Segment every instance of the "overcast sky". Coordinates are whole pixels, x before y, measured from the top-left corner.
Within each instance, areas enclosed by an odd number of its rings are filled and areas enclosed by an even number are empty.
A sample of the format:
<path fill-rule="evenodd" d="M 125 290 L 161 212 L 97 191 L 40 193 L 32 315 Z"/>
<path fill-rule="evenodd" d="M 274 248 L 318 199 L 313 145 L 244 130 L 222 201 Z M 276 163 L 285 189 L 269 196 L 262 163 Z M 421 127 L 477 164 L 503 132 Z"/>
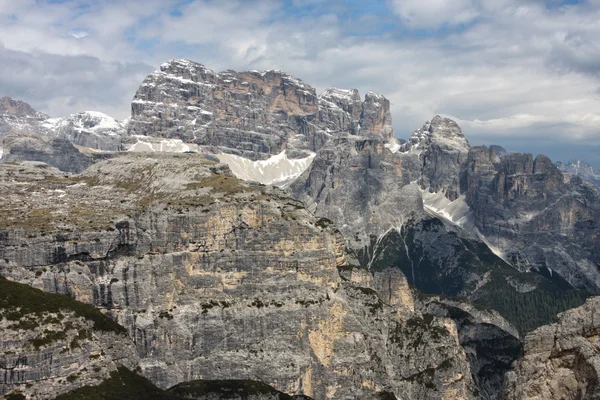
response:
<path fill-rule="evenodd" d="M 508 150 L 549 154 L 555 161 L 578 157 L 600 168 L 600 0 L 569 1 L 541 0 L 274 0 L 252 1 L 248 0 L 182 1 L 156 0 L 0 0 L 0 94 L 20 99 L 55 117 L 85 110 L 99 110 L 122 120 L 129 115 L 131 98 L 144 76 L 171 58 L 189 58 L 216 70 L 282 69 L 316 87 L 318 93 L 329 86 L 377 91 L 390 99 L 396 136 L 404 138 L 437 113 L 457 120 L 471 144 L 503 144 Z"/>

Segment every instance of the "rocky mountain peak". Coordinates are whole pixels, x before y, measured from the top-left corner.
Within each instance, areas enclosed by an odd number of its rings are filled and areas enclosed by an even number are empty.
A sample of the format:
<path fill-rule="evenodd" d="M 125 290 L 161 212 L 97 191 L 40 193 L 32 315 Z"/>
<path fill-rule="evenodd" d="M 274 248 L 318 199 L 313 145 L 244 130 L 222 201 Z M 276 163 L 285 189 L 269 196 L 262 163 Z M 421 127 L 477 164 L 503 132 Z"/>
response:
<path fill-rule="evenodd" d="M 57 136 L 66 138 L 74 144 L 80 146 L 97 150 L 110 151 L 116 151 L 121 149 L 121 140 L 126 134 L 126 129 L 124 125 L 117 120 L 103 113 L 95 111 L 84 111 L 62 118 L 54 118 L 46 120 L 42 125 L 53 132 Z"/>
<path fill-rule="evenodd" d="M 21 101 L 12 99 L 11 97 L 5 96 L 0 99 L 0 115 L 7 116 L 12 116 L 20 118 L 48 118 L 47 115 L 37 111 L 31 107 L 28 103 Z"/>
<path fill-rule="evenodd" d="M 394 141 L 394 135 L 389 101 L 383 96 L 371 91 L 366 94 L 363 102 L 357 89 L 342 89 L 330 87 L 318 96 L 319 106 L 319 119 L 328 133 L 336 135 L 343 134 L 359 135 L 366 136 L 371 135 L 380 136 L 385 142 Z"/>
<path fill-rule="evenodd" d="M 162 64 L 159 71 L 155 71 L 155 73 L 163 73 L 184 79 L 188 79 L 196 82 L 200 81 L 205 82 L 216 79 L 217 74 L 213 71 L 202 64 L 192 61 L 184 59 L 174 59 Z"/>
<path fill-rule="evenodd" d="M 360 95 L 357 89 L 341 89 L 334 87 L 328 87 L 324 92 L 319 95 L 319 102 L 330 102 L 343 109 L 348 112 L 348 106 L 357 103 L 362 103 Z"/>
<path fill-rule="evenodd" d="M 380 136 L 386 141 L 388 141 L 394 138 L 389 100 L 383 96 L 372 91 L 370 91 L 365 95 L 365 99 L 363 103 L 363 110 L 361 116 L 361 129 L 360 133 L 363 135 L 367 134 L 370 135 L 372 134 Z"/>
<path fill-rule="evenodd" d="M 446 150 L 450 150 L 467 153 L 471 146 L 463 134 L 461 129 L 456 122 L 451 119 L 436 115 L 432 120 L 427 122 L 413 133 L 410 139 L 399 149 L 404 152 L 412 151 L 420 153 L 431 145 L 436 144 Z"/>
<path fill-rule="evenodd" d="M 347 135 L 380 136 L 385 142 L 394 141 L 389 101 L 383 96 L 370 91 L 362 101 L 356 88 L 348 90 L 329 88 L 318 97 L 314 88 L 305 82 L 280 70 L 238 72 L 231 70 L 216 73 L 203 65 L 189 60 L 174 59 L 161 65 L 160 70 L 148 75 L 138 90 L 132 103 L 132 114 L 128 129 L 129 135 L 174 139 L 198 145 L 212 146 L 215 150 L 240 156 L 253 160 L 263 160 L 280 153 L 285 149 L 304 158 L 309 151 L 316 152 L 332 137 Z"/>

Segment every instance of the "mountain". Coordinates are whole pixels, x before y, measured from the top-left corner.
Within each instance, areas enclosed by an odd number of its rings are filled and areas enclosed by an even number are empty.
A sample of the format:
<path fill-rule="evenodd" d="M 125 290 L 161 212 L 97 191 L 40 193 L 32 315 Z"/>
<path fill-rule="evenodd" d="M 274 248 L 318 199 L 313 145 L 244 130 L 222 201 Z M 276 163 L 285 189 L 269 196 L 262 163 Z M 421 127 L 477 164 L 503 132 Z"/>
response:
<path fill-rule="evenodd" d="M 600 218 L 600 193 L 577 175 L 565 175 L 547 157 L 507 152 L 499 146 L 471 146 L 456 121 L 437 115 L 417 129 L 406 142 L 394 138 L 389 100 L 371 91 L 362 98 L 356 89 L 329 88 L 319 95 L 310 85 L 281 71 L 216 72 L 189 60 L 170 60 L 144 79 L 132 102 L 132 116 L 125 124 L 94 112 L 79 113 L 63 119 L 49 119 L 22 104 L 8 100 L 5 113 L 28 129 L 5 133 L 8 152 L 0 168 L 0 274 L 10 280 L 72 298 L 100 310 L 123 328 L 135 349 L 135 356 L 92 382 L 71 378 L 70 396 L 88 396 L 94 386 L 157 396 L 216 398 L 227 395 L 279 397 L 301 395 L 321 399 L 345 398 L 384 399 L 497 399 L 515 392 L 526 398 L 540 379 L 528 376 L 538 358 L 530 336 L 542 331 L 544 344 L 555 314 L 580 305 L 600 290 L 600 254 L 597 246 Z M 556 353 L 567 370 L 565 384 L 593 388 L 593 372 L 586 365 L 581 373 L 569 355 L 587 358 L 593 349 L 583 346 L 580 353 Z M 43 392 L 44 378 L 25 379 L 17 373 L 3 392 Z M 544 365 L 550 375 L 563 373 L 549 359 Z M 579 342 L 578 318 L 559 323 L 574 327 Z M 13 334 L 0 329 L 0 341 Z M 42 368 L 36 359 L 27 367 Z M 57 355 L 60 368 L 68 362 Z"/>
<path fill-rule="evenodd" d="M 67 117 L 50 119 L 46 120 L 43 125 L 57 136 L 65 138 L 75 145 L 90 149 L 104 151 L 120 151 L 122 146 L 121 142 L 126 133 L 126 128 L 122 123 L 107 115 L 99 112 L 90 111 L 86 111 L 71 115 Z"/>
<path fill-rule="evenodd" d="M 281 189 L 247 184 L 231 175 L 227 167 L 195 154 L 130 154 L 93 164 L 82 175 L 68 176 L 41 164 L 0 164 L 0 212 L 7 217 L 0 219 L 0 275 L 49 291 L 69 295 L 101 309 L 125 328 L 136 347 L 140 373 L 161 388 L 196 379 L 258 379 L 285 393 L 302 393 L 315 398 L 374 398 L 384 392 L 404 394 L 413 398 L 438 399 L 441 392 L 472 399 L 476 389 L 464 349 L 460 346 L 453 320 L 416 311 L 410 288 L 396 279 L 391 292 L 382 275 L 377 280 L 360 268 L 355 271 L 346 259 L 342 237 L 327 221 L 318 219 Z M 393 306 L 382 300 L 376 289 L 387 287 Z M 45 383 L 31 380 L 33 386 Z"/>
<path fill-rule="evenodd" d="M 98 159 L 102 159 L 109 155 L 100 153 L 119 151 L 122 147 L 122 141 L 126 133 L 126 127 L 118 121 L 102 113 L 90 111 L 82 112 L 63 118 L 51 118 L 47 115 L 34 110 L 30 105 L 22 101 L 13 100 L 9 97 L 3 97 L 0 101 L 0 159 L 5 162 L 12 161 L 35 161 L 44 162 L 67 172 L 81 172 Z"/>
<path fill-rule="evenodd" d="M 13 129 L 32 131 L 36 133 L 44 132 L 44 130 L 41 126 L 43 122 L 47 120 L 49 116 L 35 110 L 28 104 L 22 101 L 14 100 L 12 98 L 4 96 L 0 100 L 0 136 Z"/>
<path fill-rule="evenodd" d="M 583 161 L 579 160 L 569 160 L 567 163 L 557 162 L 556 165 L 560 171 L 568 175 L 576 175 L 591 183 L 596 186 L 600 191 L 600 172 L 587 163 Z"/>
<path fill-rule="evenodd" d="M 255 71 L 243 72 L 227 71 L 216 73 L 201 64 L 186 60 L 175 59 L 161 65 L 160 70 L 151 74 L 143 81 L 132 102 L 132 114 L 128 130 L 129 135 L 141 142 L 144 137 L 174 139 L 197 145 L 216 146 L 221 151 L 254 160 L 264 159 L 279 154 L 285 149 L 292 158 L 304 157 L 322 147 L 329 139 L 350 130 L 357 133 L 380 136 L 386 140 L 393 140 L 389 101 L 380 95 L 369 91 L 363 101 L 356 90 L 343 91 L 338 89 L 329 89 L 318 97 L 315 89 L 301 80 L 280 71 L 271 70 L 262 72 Z"/>

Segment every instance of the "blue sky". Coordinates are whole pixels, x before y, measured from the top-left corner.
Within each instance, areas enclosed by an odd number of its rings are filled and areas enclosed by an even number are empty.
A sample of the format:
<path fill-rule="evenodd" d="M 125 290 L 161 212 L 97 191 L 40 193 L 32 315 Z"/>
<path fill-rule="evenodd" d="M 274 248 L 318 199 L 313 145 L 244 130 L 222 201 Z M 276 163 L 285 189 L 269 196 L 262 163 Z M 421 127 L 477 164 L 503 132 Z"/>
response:
<path fill-rule="evenodd" d="M 131 99 L 143 77 L 170 58 L 189 58 L 216 70 L 282 69 L 306 81 L 320 91 L 330 86 L 376 91 L 391 99 L 395 133 L 403 139 L 436 113 L 456 119 L 472 144 L 498 143 L 513 151 L 544 152 L 556 160 L 580 157 L 600 168 L 600 22 L 600 0 L 563 1 L 521 0 L 328 0 L 212 0 L 51 0 L 0 0 L 0 94 L 19 98 L 56 117 L 84 110 L 99 110 L 121 119 L 128 116 Z"/>

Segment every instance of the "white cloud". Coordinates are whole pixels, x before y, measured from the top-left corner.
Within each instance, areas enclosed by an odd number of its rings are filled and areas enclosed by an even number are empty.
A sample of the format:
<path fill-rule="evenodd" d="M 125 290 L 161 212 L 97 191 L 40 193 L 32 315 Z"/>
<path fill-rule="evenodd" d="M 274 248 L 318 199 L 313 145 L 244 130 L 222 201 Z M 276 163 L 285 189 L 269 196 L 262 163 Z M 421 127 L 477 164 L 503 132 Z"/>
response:
<path fill-rule="evenodd" d="M 436 29 L 442 25 L 456 25 L 469 23 L 480 15 L 479 2 L 472 0 L 431 0 L 427 1 L 417 0 L 395 0 L 391 2 L 393 8 L 408 25 L 413 29 L 428 28 L 432 28 Z"/>
<path fill-rule="evenodd" d="M 285 11 L 280 1 L 198 1 L 182 6 L 180 15 L 168 13 L 167 5 L 174 3 L 157 0 L 118 2 L 114 1 L 92 2 L 87 12 L 81 12 L 69 4 L 50 4 L 32 1 L 17 2 L 0 0 L 0 38 L 5 42 L 1 57 L 10 52 L 13 61 L 0 63 L 0 95 L 8 93 L 28 101 L 52 114 L 73 112 L 86 108 L 97 108 L 121 118 L 129 112 L 129 102 L 144 74 L 170 58 L 183 57 L 199 61 L 214 69 L 284 69 L 322 90 L 329 86 L 356 87 L 363 93 L 371 89 L 386 95 L 391 101 L 395 128 L 399 137 L 406 137 L 426 120 L 439 113 L 457 119 L 472 142 L 525 143 L 521 138 L 569 139 L 565 142 L 600 146 L 600 49 L 596 38 L 600 37 L 600 7 L 591 0 L 580 4 L 548 7 L 540 0 L 479 0 L 389 1 L 392 12 L 385 15 L 376 14 L 345 16 L 342 2 L 322 2 L 318 0 L 297 0 L 296 5 L 313 5 L 320 12 L 295 15 Z M 384 24 L 396 23 L 398 29 L 371 36 L 365 34 Z M 67 32 L 84 32 L 89 35 L 79 40 Z M 435 36 L 412 35 L 412 30 L 424 30 Z"/>

